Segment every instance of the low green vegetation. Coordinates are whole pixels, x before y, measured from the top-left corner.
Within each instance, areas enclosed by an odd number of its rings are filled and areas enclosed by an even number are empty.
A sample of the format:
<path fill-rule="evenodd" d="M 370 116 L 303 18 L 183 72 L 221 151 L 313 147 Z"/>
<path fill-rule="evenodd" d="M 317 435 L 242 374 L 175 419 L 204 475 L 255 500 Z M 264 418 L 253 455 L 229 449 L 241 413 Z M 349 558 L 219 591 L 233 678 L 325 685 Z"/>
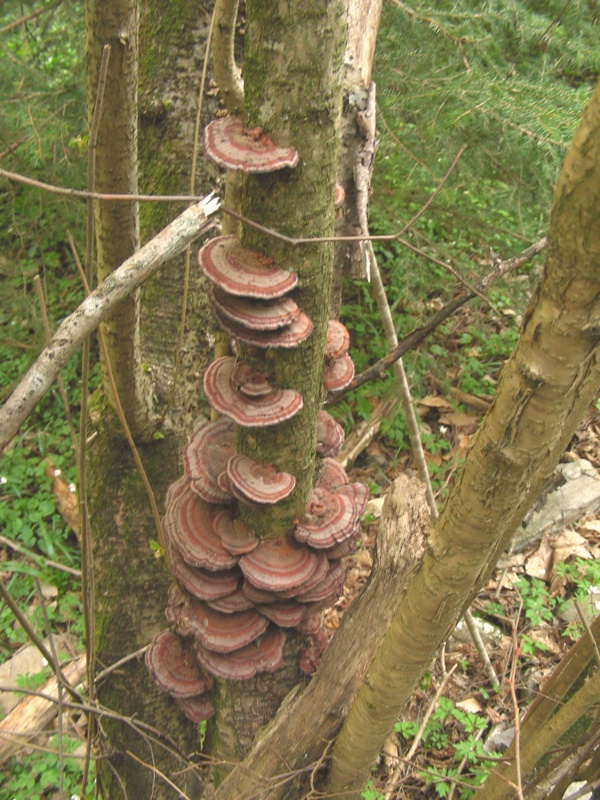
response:
<path fill-rule="evenodd" d="M 435 202 L 404 236 L 414 246 L 437 259 L 437 264 L 395 242 L 380 243 L 376 250 L 400 338 L 415 329 L 453 296 L 458 284 L 441 261 L 470 282 L 489 272 L 496 257 L 508 258 L 545 234 L 557 171 L 600 68 L 600 35 L 593 3 L 493 1 L 475 4 L 462 0 L 430 3 L 388 0 L 384 5 L 374 75 L 378 88 L 380 142 L 373 180 L 371 232 L 389 234 L 399 231 L 429 198 L 463 144 L 468 147 Z M 0 138 L 0 166 L 46 183 L 80 188 L 85 185 L 87 129 L 83 56 L 83 13 L 81 0 L 61 0 L 34 18 L 8 30 L 8 25 L 38 9 L 36 3 L 8 0 L 0 7 Z M 16 546 L 0 542 L 0 579 L 42 637 L 46 632 L 35 584 L 53 587 L 53 598 L 46 609 L 51 629 L 82 635 L 80 584 L 76 575 L 53 567 L 50 561 L 75 570 L 79 567 L 79 542 L 56 510 L 48 463 L 75 489 L 76 473 L 68 418 L 56 386 L 46 396 L 0 461 L 0 534 Z M 83 297 L 68 244 L 68 231 L 83 252 L 85 204 L 0 178 L 0 401 L 5 399 L 42 348 L 45 336 L 33 278 L 39 274 L 52 331 Z M 535 260 L 491 288 L 487 304 L 478 299 L 445 323 L 405 363 L 416 397 L 453 388 L 478 397 L 491 396 L 503 364 L 517 341 L 519 324 L 540 266 Z M 451 747 L 456 765 L 421 772 L 433 796 L 444 797 L 464 758 L 460 797 L 467 797 L 483 779 L 490 763 L 475 735 L 486 721 L 443 698 L 424 732 L 424 747 Z M 341 316 L 351 330 L 358 373 L 387 351 L 377 309 L 368 285 L 358 281 L 347 287 Z M 60 787 L 55 739 L 48 745 L 55 752 L 36 752 L 13 762 L 0 781 L 0 800 L 48 798 Z M 370 416 L 376 403 L 395 394 L 392 375 L 347 395 L 335 410 L 348 429 Z M 523 578 L 519 587 L 528 626 L 553 620 L 558 603 L 543 582 Z M 435 421 L 423 433 L 435 489 L 446 486 L 452 466 L 445 458 L 455 445 Z M 27 638 L 4 604 L 0 609 L 0 662 L 8 659 Z M 563 578 L 582 595 L 600 580 L 599 562 L 575 562 L 563 567 Z M 383 421 L 382 438 L 392 456 L 407 448 L 408 436 L 402 413 Z M 76 431 L 78 423 L 80 365 L 76 355 L 62 374 Z M 81 796 L 79 759 L 66 756 L 63 777 L 65 795 Z M 521 641 L 524 655 L 537 654 L 544 645 L 523 630 Z M 415 722 L 402 722 L 396 730 L 407 742 L 415 735 Z M 379 800 L 381 793 L 371 785 L 363 794 L 364 800 Z M 65 738 L 64 750 L 71 754 L 80 743 Z M 379 475 L 370 482 L 376 491 L 386 487 Z M 99 380 L 96 366 L 91 387 Z"/>
<path fill-rule="evenodd" d="M 92 767 L 85 793 L 81 792 L 81 773 L 83 749 L 81 741 L 64 736 L 62 740 L 63 756 L 62 771 L 58 751 L 58 741 L 55 735 L 48 744 L 52 751 L 39 751 L 28 755 L 26 759 L 13 759 L 10 774 L 0 780 L 0 800 L 15 800 L 19 798 L 30 800 L 47 800 L 56 794 L 62 785 L 64 796 L 81 800 L 91 800 L 94 796 L 94 772 Z"/>

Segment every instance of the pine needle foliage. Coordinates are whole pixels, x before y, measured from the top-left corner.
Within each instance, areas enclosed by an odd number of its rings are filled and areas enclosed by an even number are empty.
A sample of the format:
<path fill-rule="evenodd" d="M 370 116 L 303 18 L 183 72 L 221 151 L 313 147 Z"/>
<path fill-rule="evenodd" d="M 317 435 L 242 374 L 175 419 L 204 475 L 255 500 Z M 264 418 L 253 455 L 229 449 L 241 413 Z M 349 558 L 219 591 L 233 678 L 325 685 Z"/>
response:
<path fill-rule="evenodd" d="M 551 203 L 553 183 L 573 133 L 600 70 L 600 31 L 597 3 L 555 0 L 542 4 L 534 0 L 517 3 L 499 0 L 478 3 L 471 0 L 443 0 L 433 3 L 416 0 L 387 0 L 384 4 L 376 61 L 381 138 L 376 184 L 381 194 L 395 193 L 394 205 L 423 199 L 439 179 L 460 147 L 466 143 L 468 149 L 437 207 L 457 212 L 472 230 L 474 244 L 517 244 L 516 236 L 530 241 L 544 232 Z M 514 232 L 510 238 L 493 236 L 476 221 L 482 215 L 472 208 L 474 195 L 498 211 L 498 227 Z M 377 193 L 373 203 L 376 220 L 388 215 L 379 213 Z M 393 158 L 393 176 L 384 162 Z M 466 193 L 464 203 L 459 200 L 460 188 Z"/>
<path fill-rule="evenodd" d="M 5 169 L 58 185 L 83 188 L 85 181 L 85 149 L 87 122 L 85 102 L 83 4 L 72 0 L 46 0 L 42 3 L 7 0 L 0 9 L 0 165 Z M 31 257 L 37 257 L 62 245 L 66 238 L 66 228 L 76 231 L 83 221 L 85 209 L 81 202 L 50 195 L 0 179 L 0 222 L 4 231 L 3 242 L 14 252 Z M 42 12 L 29 18 L 36 11 Z"/>

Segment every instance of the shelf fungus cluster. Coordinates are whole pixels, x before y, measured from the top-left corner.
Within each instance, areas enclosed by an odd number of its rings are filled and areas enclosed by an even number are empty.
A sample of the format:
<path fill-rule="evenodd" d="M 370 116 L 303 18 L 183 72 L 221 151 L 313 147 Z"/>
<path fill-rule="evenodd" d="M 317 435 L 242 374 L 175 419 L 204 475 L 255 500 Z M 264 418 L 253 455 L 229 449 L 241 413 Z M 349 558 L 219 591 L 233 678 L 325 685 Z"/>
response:
<path fill-rule="evenodd" d="M 183 454 L 184 475 L 168 489 L 163 524 L 164 543 L 175 580 L 170 590 L 166 615 L 169 628 L 157 634 L 146 654 L 148 668 L 159 686 L 172 695 L 188 717 L 197 722 L 215 714 L 210 699 L 214 679 L 246 680 L 261 672 L 273 672 L 282 665 L 286 630 L 295 629 L 306 635 L 308 644 L 300 653 L 300 668 L 309 673 L 315 669 L 326 642 L 320 612 L 340 597 L 345 577 L 344 557 L 352 550 L 367 499 L 367 490 L 362 484 L 350 483 L 346 472 L 335 459 L 343 445 L 343 430 L 325 410 L 318 413 L 317 448 L 317 480 L 303 517 L 297 522 L 292 536 L 266 536 L 251 530 L 239 516 L 240 504 L 263 507 L 281 502 L 293 492 L 297 478 L 271 464 L 260 463 L 235 450 L 237 428 L 259 428 L 276 425 L 300 412 L 304 401 L 298 391 L 273 387 L 270 376 L 238 358 L 218 357 L 204 373 L 203 386 L 208 402 L 221 416 L 200 426 L 190 437 Z M 235 339 L 254 349 L 296 347 L 312 334 L 312 323 L 290 295 L 299 279 L 263 255 L 244 248 L 234 236 L 221 236 L 204 245 L 199 252 L 199 266 L 209 281 L 212 306 L 218 324 Z M 225 118 L 210 124 L 205 133 L 205 153 L 227 169 L 255 172 L 296 166 L 298 155 L 292 148 L 278 148 L 258 130 L 248 131 L 237 121 Z M 323 392 L 339 390 L 353 379 L 353 366 L 348 354 L 349 334 L 340 322 L 332 321 L 328 325 Z"/>

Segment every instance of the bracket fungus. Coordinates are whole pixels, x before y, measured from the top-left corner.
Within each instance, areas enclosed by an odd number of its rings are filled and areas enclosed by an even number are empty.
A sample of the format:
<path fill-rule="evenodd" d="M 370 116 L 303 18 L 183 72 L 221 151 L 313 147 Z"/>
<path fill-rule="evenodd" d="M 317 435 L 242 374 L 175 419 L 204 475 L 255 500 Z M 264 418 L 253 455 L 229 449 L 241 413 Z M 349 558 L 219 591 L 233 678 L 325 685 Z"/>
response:
<path fill-rule="evenodd" d="M 207 503 L 188 486 L 168 508 L 163 519 L 163 531 L 166 540 L 177 549 L 184 561 L 191 566 L 200 567 L 212 571 L 226 570 L 235 566 L 238 559 L 224 548 L 213 528 L 215 514 L 219 510 L 218 506 Z"/>
<path fill-rule="evenodd" d="M 240 519 L 234 519 L 231 510 L 226 508 L 218 513 L 215 518 L 213 526 L 215 531 L 219 537 L 224 548 L 232 554 L 238 556 L 250 552 L 255 549 L 259 541 L 251 529 Z"/>
<path fill-rule="evenodd" d="M 354 377 L 354 364 L 348 353 L 332 360 L 327 364 L 323 374 L 323 385 L 326 391 L 331 392 L 337 392 L 342 390 L 348 386 Z"/>
<path fill-rule="evenodd" d="M 286 167 L 293 168 L 298 164 L 299 154 L 294 148 L 278 146 L 260 128 L 248 129 L 240 119 L 228 116 L 210 122 L 206 127 L 204 133 L 204 151 L 206 156 L 223 168 L 246 173 L 263 173 L 275 171 Z"/>
<path fill-rule="evenodd" d="M 206 693 L 213 687 L 213 681 L 210 676 L 205 674 L 196 660 L 194 651 L 187 642 L 167 629 L 159 632 L 153 639 L 146 653 L 145 658 L 148 669 L 159 686 L 174 697 L 186 698 Z"/>
<path fill-rule="evenodd" d="M 208 402 L 222 417 L 203 424 L 195 430 L 183 450 L 184 475 L 168 488 L 163 526 L 165 547 L 176 583 L 171 587 L 165 617 L 174 630 L 159 633 L 147 654 L 148 668 L 161 687 L 170 692 L 191 721 L 206 719 L 216 713 L 208 695 L 213 677 L 245 681 L 258 673 L 275 671 L 282 665 L 285 630 L 294 629 L 309 639 L 298 655 L 301 670 L 313 672 L 327 641 L 319 612 L 342 591 L 346 568 L 340 558 L 353 549 L 355 535 L 368 493 L 361 484 L 350 483 L 346 472 L 334 459 L 344 443 L 344 430 L 326 411 L 318 411 L 316 452 L 323 460 L 306 512 L 293 531 L 284 535 L 252 530 L 238 515 L 238 502 L 257 507 L 274 505 L 289 497 L 296 487 L 296 476 L 237 452 L 238 429 L 271 427 L 292 418 L 304 407 L 301 393 L 293 389 L 278 389 L 270 383 L 279 372 L 268 348 L 296 348 L 313 333 L 313 323 L 289 295 L 298 285 L 298 275 L 275 264 L 272 258 L 244 247 L 236 236 L 225 234 L 202 245 L 198 255 L 199 266 L 208 280 L 213 315 L 220 327 L 234 338 L 233 349 L 244 356 L 215 358 L 203 375 L 203 389 Z M 278 147 L 260 129 L 248 130 L 241 121 L 228 116 L 208 124 L 204 134 L 205 155 L 226 169 L 255 173 L 296 166 L 300 157 L 292 147 Z M 339 391 L 353 378 L 354 369 L 348 352 L 350 337 L 343 323 L 329 320 L 325 347 L 323 387 L 328 391 Z M 336 186 L 336 205 L 343 203 L 343 188 Z"/>
<path fill-rule="evenodd" d="M 272 505 L 287 497 L 294 489 L 296 482 L 294 475 L 284 472 L 278 472 L 273 465 L 256 462 L 246 456 L 238 454 L 230 458 L 227 465 L 227 472 L 233 493 L 244 502 Z"/>
<path fill-rule="evenodd" d="M 267 300 L 281 297 L 294 288 L 298 282 L 297 274 L 274 266 L 271 258 L 260 253 L 244 248 L 235 235 L 224 235 L 210 240 L 200 249 L 198 258 L 200 267 L 207 278 L 226 293 L 243 297 Z"/>
<path fill-rule="evenodd" d="M 192 600 L 188 606 L 185 618 L 185 628 L 205 647 L 214 652 L 223 653 L 229 653 L 239 649 L 251 643 L 266 630 L 269 621 L 254 609 L 233 613 L 222 613 L 212 608 L 200 601 Z"/>
<path fill-rule="evenodd" d="M 226 417 L 208 422 L 197 428 L 186 445 L 183 454 L 184 470 L 190 482 L 192 490 L 207 502 L 212 503 L 226 503 L 231 499 L 231 495 L 220 488 L 217 482 L 218 475 L 226 469 L 227 460 L 235 453 L 235 445 L 236 427 L 233 421 Z"/>
<path fill-rule="evenodd" d="M 341 494 L 330 492 L 320 486 L 313 490 L 306 514 L 296 527 L 294 533 L 297 540 L 317 549 L 325 549 L 341 543 L 354 534 L 359 523 L 359 517 L 356 506 L 352 498 Z"/>
<path fill-rule="evenodd" d="M 276 330 L 259 330 L 247 328 L 240 324 L 222 316 L 218 309 L 214 309 L 214 315 L 221 329 L 235 339 L 260 349 L 266 349 L 275 347 L 288 349 L 296 347 L 308 338 L 312 332 L 313 328 L 312 322 L 306 314 L 300 312 L 297 318 L 287 325 Z"/>
<path fill-rule="evenodd" d="M 334 457 L 339 454 L 345 438 L 343 429 L 329 413 L 321 409 L 318 413 L 317 420 L 317 454 L 323 457 Z"/>
<path fill-rule="evenodd" d="M 328 323 L 326 339 L 326 359 L 335 359 L 347 354 L 350 343 L 350 338 L 349 333 L 345 326 L 337 320 L 331 319 Z"/>
<path fill-rule="evenodd" d="M 232 419 L 242 427 L 263 427 L 273 425 L 293 417 L 303 406 L 302 396 L 294 390 L 273 390 L 268 394 L 255 397 L 248 396 L 237 389 L 235 383 L 232 379 L 235 362 L 233 357 L 224 356 L 215 360 L 206 370 L 203 380 L 203 388 L 208 401 L 215 410 Z"/>
<path fill-rule="evenodd" d="M 248 554 L 241 557 L 239 564 L 246 579 L 256 588 L 274 592 L 289 590 L 299 587 L 309 579 L 318 568 L 325 556 L 316 553 L 288 539 L 284 535 L 272 538 L 263 539 L 255 550 Z"/>
<path fill-rule="evenodd" d="M 279 297 L 269 300 L 258 300 L 229 294 L 215 287 L 210 294 L 211 300 L 221 317 L 229 320 L 234 323 L 256 331 L 272 331 L 289 325 L 297 319 L 300 313 L 298 306 L 290 297 Z"/>
<path fill-rule="evenodd" d="M 285 641 L 285 633 L 279 628 L 273 626 L 255 642 L 229 654 L 220 654 L 203 647 L 201 643 L 196 643 L 196 650 L 198 659 L 205 669 L 216 677 L 232 680 L 248 680 L 258 673 L 275 671 L 283 664 L 283 649 Z"/>

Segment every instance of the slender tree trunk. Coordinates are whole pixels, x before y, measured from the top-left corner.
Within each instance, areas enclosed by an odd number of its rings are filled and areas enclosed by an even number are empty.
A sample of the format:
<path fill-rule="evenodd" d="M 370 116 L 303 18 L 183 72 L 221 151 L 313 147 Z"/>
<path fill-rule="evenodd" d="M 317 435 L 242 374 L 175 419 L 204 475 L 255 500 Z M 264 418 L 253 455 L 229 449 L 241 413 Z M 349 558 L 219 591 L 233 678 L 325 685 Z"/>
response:
<path fill-rule="evenodd" d="M 397 614 L 374 659 L 335 745 L 328 790 L 339 797 L 357 798 L 384 741 L 435 652 L 483 584 L 566 447 L 600 383 L 599 349 L 600 295 L 600 84 L 582 119 L 562 169 L 556 191 L 550 226 L 548 255 L 543 279 L 526 315 L 523 332 L 514 353 L 504 369 L 494 403 L 483 422 L 438 524 L 434 527 L 424 559 L 412 577 Z"/>
<path fill-rule="evenodd" d="M 86 41 L 89 120 L 91 127 L 97 93 L 100 63 L 105 45 L 110 45 L 110 56 L 97 137 L 95 183 L 96 191 L 110 193 L 137 193 L 137 100 L 139 0 L 102 0 L 86 0 Z M 139 351 L 139 292 L 135 292 L 116 309 L 102 326 L 118 395 L 130 427 L 135 436 L 149 437 L 151 431 L 149 397 Z M 98 280 L 102 280 L 139 248 L 138 203 L 95 201 L 96 243 Z M 104 387 L 109 398 L 113 394 L 104 369 Z"/>
<path fill-rule="evenodd" d="M 158 534 L 145 490 L 115 416 L 103 397 L 96 397 L 90 422 L 95 436 L 89 452 L 90 502 L 96 572 L 96 633 L 99 670 L 147 644 L 154 634 L 165 626 L 164 611 L 170 577 L 163 559 L 157 559 L 152 544 Z M 153 2 L 142 5 L 140 44 L 140 184 L 144 194 L 188 193 L 197 97 L 210 11 L 188 0 L 181 3 Z M 123 787 L 130 798 L 174 798 L 180 795 L 159 776 L 164 773 L 191 797 L 199 796 L 196 776 L 187 769 L 189 755 L 199 749 L 197 726 L 188 721 L 170 697 L 158 690 L 147 671 L 142 656 L 110 675 L 98 690 L 99 700 L 109 708 L 153 726 L 161 734 L 150 738 L 117 721 L 102 721 L 99 748 L 98 775 L 104 800 L 123 797 Z M 157 420 L 164 407 L 173 379 L 173 366 L 181 315 L 184 259 L 179 259 L 143 288 L 115 329 L 118 359 L 122 351 L 134 353 L 133 362 L 143 370 L 144 380 L 132 386 L 137 392 L 144 385 L 143 405 L 149 412 L 148 419 Z M 162 438 L 139 444 L 141 457 L 161 512 L 166 487 L 182 473 L 181 446 L 199 409 L 198 376 L 204 368 L 210 344 L 210 327 L 207 323 L 207 305 L 194 269 L 184 344 L 187 378 L 181 382 Z M 181 205 L 145 204 L 141 213 L 143 237 L 147 239 L 181 211 Z M 133 191 L 137 185 L 137 150 L 135 161 L 135 180 L 125 188 L 114 183 L 111 165 L 121 159 L 118 140 L 112 155 L 107 153 L 97 168 L 105 191 Z M 109 243 L 105 215 L 97 217 L 98 242 Z M 129 132 L 138 130 L 137 107 L 130 103 L 131 120 L 121 125 Z M 134 434 L 147 440 L 147 430 L 134 425 Z M 106 5 L 94 10 L 94 19 L 103 17 Z M 107 211 L 133 207 L 128 204 L 113 204 Z M 199 178 L 196 191 L 205 191 L 206 181 Z M 130 90 L 136 96 L 137 74 Z M 135 239 L 123 237 L 133 248 Z"/>
<path fill-rule="evenodd" d="M 277 144 L 294 146 L 300 153 L 300 165 L 295 169 L 245 179 L 243 213 L 263 224 L 293 236 L 331 236 L 333 231 L 338 127 L 342 90 L 342 60 L 345 44 L 345 3 L 341 0 L 310 0 L 285 6 L 273 0 L 250 0 L 246 7 L 247 25 L 244 76 L 247 125 L 262 127 Z M 315 465 L 317 412 L 321 400 L 326 328 L 329 314 L 333 251 L 331 243 L 295 249 L 245 227 L 243 237 L 246 246 L 266 254 L 287 269 L 297 272 L 301 281 L 294 299 L 313 322 L 314 330 L 305 342 L 293 350 L 269 349 L 262 357 L 244 350 L 244 356 L 271 375 L 274 386 L 299 390 L 303 398 L 303 410 L 286 423 L 264 429 L 241 430 L 237 450 L 261 462 L 272 464 L 296 477 L 296 488 L 289 498 L 268 509 L 242 507 L 243 518 L 260 537 L 292 533 L 295 521 L 303 516 L 312 490 Z M 216 721 L 218 730 L 216 758 L 235 762 L 246 753 L 258 728 L 268 721 L 298 677 L 297 655 L 301 637 L 289 633 L 284 667 L 269 678 L 222 685 Z M 236 709 L 246 709 L 242 720 Z"/>

